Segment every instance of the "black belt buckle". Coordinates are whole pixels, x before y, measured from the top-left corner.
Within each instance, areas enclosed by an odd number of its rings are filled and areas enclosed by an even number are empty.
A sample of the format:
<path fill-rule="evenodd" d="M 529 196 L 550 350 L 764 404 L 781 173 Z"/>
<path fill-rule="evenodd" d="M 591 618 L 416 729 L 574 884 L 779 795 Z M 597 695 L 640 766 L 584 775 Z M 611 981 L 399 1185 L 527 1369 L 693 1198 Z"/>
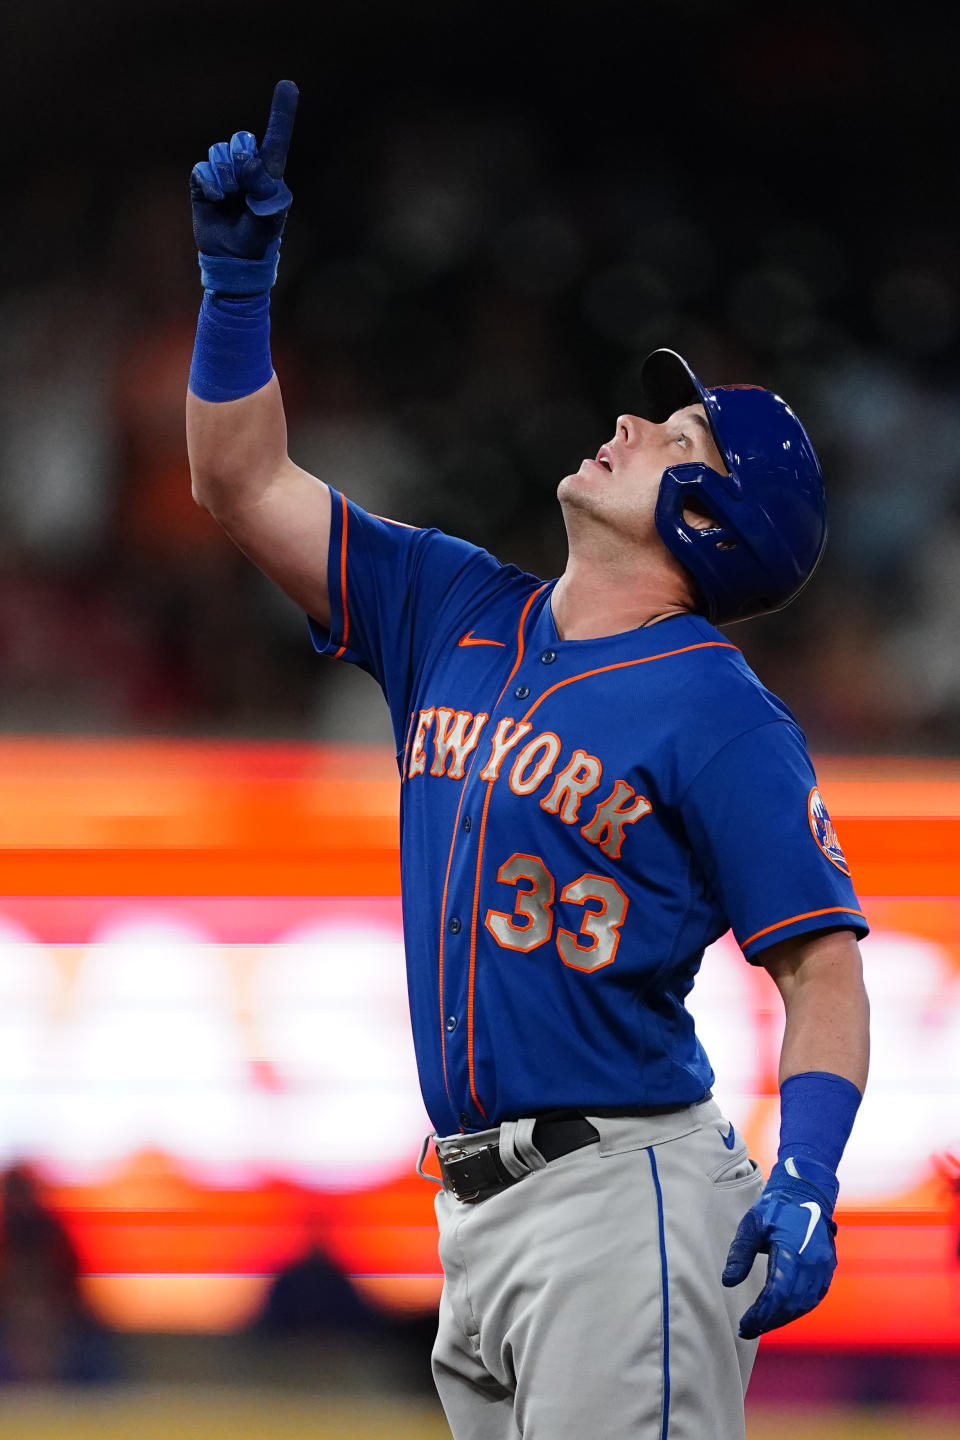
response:
<path fill-rule="evenodd" d="M 438 1157 L 445 1185 L 458 1200 L 465 1202 L 476 1201 L 505 1187 L 513 1182 L 513 1177 L 508 1175 L 499 1161 L 499 1154 L 497 1145 L 485 1145 L 467 1153 L 454 1151 L 453 1158 Z"/>

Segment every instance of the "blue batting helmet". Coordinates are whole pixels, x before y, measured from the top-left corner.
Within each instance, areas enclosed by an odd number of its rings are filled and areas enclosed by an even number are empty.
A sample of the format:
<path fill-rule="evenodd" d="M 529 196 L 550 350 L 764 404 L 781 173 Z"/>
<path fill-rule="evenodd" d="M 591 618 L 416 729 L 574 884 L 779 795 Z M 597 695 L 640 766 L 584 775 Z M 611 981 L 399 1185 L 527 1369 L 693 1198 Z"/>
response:
<path fill-rule="evenodd" d="M 790 406 L 773 392 L 752 384 L 705 388 L 685 360 L 669 349 L 657 349 L 646 358 L 641 369 L 640 417 L 662 424 L 676 410 L 702 402 L 714 439 L 730 473 L 723 475 L 701 462 L 672 465 L 662 476 L 655 519 L 660 538 L 696 581 L 708 620 L 719 625 L 783 608 L 804 587 L 822 556 L 827 533 L 824 485 L 818 460 L 806 432 Z M 708 529 L 699 529 L 683 519 L 684 506 L 692 502 L 717 522 Z"/>

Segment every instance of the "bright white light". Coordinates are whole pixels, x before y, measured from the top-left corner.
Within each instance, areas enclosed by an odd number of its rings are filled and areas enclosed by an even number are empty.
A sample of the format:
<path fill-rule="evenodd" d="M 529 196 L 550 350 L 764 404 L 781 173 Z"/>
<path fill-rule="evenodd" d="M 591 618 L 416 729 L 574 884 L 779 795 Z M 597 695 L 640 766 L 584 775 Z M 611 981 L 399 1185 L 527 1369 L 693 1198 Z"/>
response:
<path fill-rule="evenodd" d="M 156 1148 L 177 1156 L 188 1173 L 201 1180 L 250 1179 L 244 1091 L 247 1079 L 241 1040 L 222 951 L 202 930 L 161 912 L 130 909 L 103 926 L 85 952 L 76 984 L 70 1026 L 60 1060 L 58 1092 L 51 1106 L 51 1148 L 58 1165 L 76 1177 L 101 1178 L 142 1148 Z"/>
<path fill-rule="evenodd" d="M 778 1052 L 783 1026 L 782 1002 L 769 975 L 749 965 L 730 932 L 707 949 L 687 1006 L 695 1021 L 697 1034 L 715 1071 L 714 1095 L 728 1119 L 742 1130 L 748 1121 L 771 1058 Z"/>
<path fill-rule="evenodd" d="M 960 981 L 944 947 L 909 934 L 875 930 L 862 944 L 865 981 L 871 1003 L 871 1058 L 868 1085 L 839 1174 L 845 1198 L 890 1198 L 926 1180 L 932 1156 L 960 1138 L 960 1050 L 956 1044 L 960 1028 Z"/>
<path fill-rule="evenodd" d="M 264 1168 L 313 1184 L 339 1188 L 372 1185 L 415 1163 L 418 1140 L 428 1127 L 418 1089 L 409 1024 L 403 943 L 399 927 L 317 923 L 293 930 L 271 949 L 256 977 L 254 1007 L 265 1058 L 271 1062 L 278 1082 L 276 1092 L 260 1096 L 257 1157 Z"/>
<path fill-rule="evenodd" d="M 46 1131 L 45 1100 L 48 1067 L 55 1034 L 55 1010 L 59 979 L 54 961 L 47 947 L 37 944 L 27 930 L 0 916 L 0 1164 L 6 1164 L 33 1153 Z"/>

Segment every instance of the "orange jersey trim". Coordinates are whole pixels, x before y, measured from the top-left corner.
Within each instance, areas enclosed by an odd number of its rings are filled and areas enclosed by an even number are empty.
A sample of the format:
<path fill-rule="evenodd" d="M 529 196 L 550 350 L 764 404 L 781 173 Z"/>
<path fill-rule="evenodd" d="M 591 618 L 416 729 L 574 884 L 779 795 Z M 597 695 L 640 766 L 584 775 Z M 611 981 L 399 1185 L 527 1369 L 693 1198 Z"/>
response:
<path fill-rule="evenodd" d="M 504 684 L 490 713 L 493 715 L 522 661 L 525 649 L 524 628 L 527 617 L 535 599 L 547 588 L 545 583 L 529 596 L 522 610 L 518 624 L 517 639 L 517 652 L 514 664 Z"/>
<path fill-rule="evenodd" d="M 554 692 L 565 686 L 593 676 L 620 668 L 626 668 L 659 660 L 705 648 L 730 648 L 738 651 L 738 647 L 729 642 L 700 642 L 674 651 L 622 662 L 618 662 L 570 677 L 555 684 L 543 693 L 524 715 L 522 720 L 527 720 L 542 703 Z"/>
<path fill-rule="evenodd" d="M 474 1046 L 474 1007 L 476 956 L 479 902 L 485 831 L 492 790 L 495 782 L 488 782 L 483 808 L 478 843 L 478 851 L 475 876 L 475 888 L 471 921 L 471 931 L 469 965 L 467 1018 L 468 1026 L 468 1071 L 471 1096 L 481 1115 L 486 1119 L 486 1114 L 476 1092 Z"/>
<path fill-rule="evenodd" d="M 340 563 L 341 595 L 341 600 L 343 619 L 341 645 L 332 658 L 337 659 L 341 658 L 346 651 L 349 632 L 349 618 L 348 614 L 346 572 L 347 550 L 348 512 L 345 496 L 341 494 L 342 518 L 341 553 Z"/>
<path fill-rule="evenodd" d="M 744 949 L 756 940 L 764 936 L 798 921 L 830 914 L 840 913 L 859 916 L 865 920 L 866 916 L 863 912 L 844 906 L 836 906 L 810 912 L 806 912 L 790 917 L 758 931 L 746 939 L 738 942 L 741 948 Z"/>

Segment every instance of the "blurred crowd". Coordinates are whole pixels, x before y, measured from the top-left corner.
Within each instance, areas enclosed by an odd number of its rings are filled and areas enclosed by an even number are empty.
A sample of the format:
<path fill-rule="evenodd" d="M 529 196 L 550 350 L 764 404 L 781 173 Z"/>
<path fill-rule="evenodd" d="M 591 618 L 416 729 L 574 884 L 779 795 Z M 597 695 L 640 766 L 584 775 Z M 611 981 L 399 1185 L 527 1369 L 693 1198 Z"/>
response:
<path fill-rule="evenodd" d="M 683 352 L 707 382 L 753 381 L 782 392 L 810 429 L 826 471 L 832 532 L 826 558 L 805 596 L 788 612 L 730 630 L 764 680 L 794 707 L 815 749 L 945 752 L 960 739 L 960 232 L 951 208 L 865 201 L 877 162 L 858 142 L 856 115 L 878 106 L 883 57 L 861 50 L 849 65 L 855 31 L 811 11 L 804 34 L 753 26 L 747 63 L 765 80 L 741 121 L 769 134 L 739 147 L 723 132 L 710 147 L 692 143 L 710 115 L 678 113 L 673 127 L 632 106 L 610 50 L 609 90 L 576 93 L 567 80 L 579 34 L 567 27 L 560 74 L 547 47 L 537 65 L 477 34 L 473 66 L 444 87 L 448 51 L 397 74 L 384 31 L 373 25 L 361 67 L 318 74 L 322 59 L 289 66 L 305 97 L 287 175 L 295 195 L 274 303 L 274 359 L 286 399 L 293 459 L 380 514 L 454 531 L 545 578 L 561 571 L 565 549 L 555 485 L 612 434 L 615 415 L 633 406 L 642 355 L 664 343 Z M 233 129 L 262 126 L 275 72 L 219 69 L 202 105 L 195 94 L 165 158 L 155 136 L 144 163 L 119 168 L 127 153 L 56 156 L 21 179 L 8 232 L 33 237 L 0 301 L 0 727 L 8 731 L 142 732 L 388 739 L 388 724 L 372 683 L 312 655 L 303 618 L 230 544 L 191 499 L 183 429 L 183 399 L 199 291 L 186 188 L 190 165 Z M 601 99 L 619 104 L 617 125 L 576 130 L 577 116 Z M 159 59 L 146 74 L 159 100 L 164 70 Z M 783 162 L 795 148 L 803 185 Z"/>
<path fill-rule="evenodd" d="M 96 1385 L 151 1376 L 152 1355 L 104 1320 L 84 1287 L 82 1257 L 71 1233 L 70 1219 L 61 1213 L 38 1174 L 27 1164 L 17 1164 L 0 1172 L 0 1386 L 48 1384 Z M 435 1311 L 394 1312 L 371 1303 L 328 1252 L 321 1226 L 307 1220 L 302 1250 L 271 1274 L 251 1315 L 229 1333 L 234 1345 L 225 1351 L 232 1374 L 254 1381 L 268 1375 L 273 1381 L 325 1382 L 354 1354 L 356 1363 L 366 1368 L 364 1386 L 373 1389 L 388 1383 L 395 1392 L 432 1392 L 429 1358 L 436 1329 Z"/>
<path fill-rule="evenodd" d="M 0 1385 L 54 1381 L 73 1383 L 101 1383 L 119 1378 L 121 1367 L 109 1333 L 87 1304 L 80 1285 L 80 1261 L 67 1227 L 46 1201 L 36 1177 L 27 1166 L 17 1165 L 0 1173 Z"/>

